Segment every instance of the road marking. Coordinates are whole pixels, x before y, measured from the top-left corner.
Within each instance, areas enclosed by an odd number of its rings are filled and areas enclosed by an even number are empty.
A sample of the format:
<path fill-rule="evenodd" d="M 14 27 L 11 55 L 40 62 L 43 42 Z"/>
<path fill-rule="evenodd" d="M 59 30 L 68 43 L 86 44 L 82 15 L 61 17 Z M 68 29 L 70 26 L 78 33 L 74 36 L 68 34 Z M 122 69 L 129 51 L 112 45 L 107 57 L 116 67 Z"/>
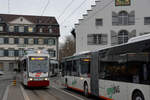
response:
<path fill-rule="evenodd" d="M 7 100 L 9 90 L 10 86 L 9 84 L 6 89 L 2 100 Z"/>
<path fill-rule="evenodd" d="M 21 85 L 20 86 L 21 90 L 24 98 L 24 100 L 30 100 L 27 94 Z"/>
<path fill-rule="evenodd" d="M 70 93 L 64 91 L 60 89 L 55 87 L 56 86 L 51 86 L 56 89 L 57 89 L 57 90 L 69 95 L 78 99 L 79 100 L 85 100 L 81 98 Z"/>

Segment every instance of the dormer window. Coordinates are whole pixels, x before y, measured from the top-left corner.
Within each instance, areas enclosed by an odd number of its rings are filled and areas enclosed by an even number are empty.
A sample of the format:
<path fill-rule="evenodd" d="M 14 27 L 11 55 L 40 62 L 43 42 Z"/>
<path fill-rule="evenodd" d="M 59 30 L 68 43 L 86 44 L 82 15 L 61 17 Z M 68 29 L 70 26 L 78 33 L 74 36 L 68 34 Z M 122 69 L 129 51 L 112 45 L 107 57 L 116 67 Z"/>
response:
<path fill-rule="evenodd" d="M 1 17 L 0 19 L 0 23 L 2 21 Z"/>
<path fill-rule="evenodd" d="M 0 32 L 2 32 L 4 30 L 2 25 L 1 27 L 0 25 Z"/>
<path fill-rule="evenodd" d="M 43 31 L 43 28 L 40 28 L 40 33 L 44 32 Z"/>
<path fill-rule="evenodd" d="M 52 33 L 52 27 L 50 25 L 49 27 L 48 30 L 49 28 L 49 33 Z"/>

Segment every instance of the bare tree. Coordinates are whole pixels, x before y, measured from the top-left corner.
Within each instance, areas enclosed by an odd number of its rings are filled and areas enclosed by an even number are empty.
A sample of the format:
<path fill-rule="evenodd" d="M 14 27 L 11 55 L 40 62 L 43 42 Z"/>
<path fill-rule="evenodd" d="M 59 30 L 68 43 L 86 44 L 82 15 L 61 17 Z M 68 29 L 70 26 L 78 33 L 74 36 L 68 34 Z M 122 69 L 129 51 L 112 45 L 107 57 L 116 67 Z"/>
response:
<path fill-rule="evenodd" d="M 60 48 L 59 53 L 59 60 L 60 60 L 64 57 L 72 56 L 75 52 L 75 42 L 73 38 L 71 37 L 73 36 L 68 36 L 67 35 L 66 40 L 62 47 Z"/>

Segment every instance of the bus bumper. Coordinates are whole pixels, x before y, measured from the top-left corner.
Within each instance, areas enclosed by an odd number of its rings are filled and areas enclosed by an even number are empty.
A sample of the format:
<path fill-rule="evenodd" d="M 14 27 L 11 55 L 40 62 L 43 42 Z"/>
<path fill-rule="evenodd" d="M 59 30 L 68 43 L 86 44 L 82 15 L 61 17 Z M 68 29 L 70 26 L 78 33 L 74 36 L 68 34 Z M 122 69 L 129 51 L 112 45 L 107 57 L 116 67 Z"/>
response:
<path fill-rule="evenodd" d="M 44 87 L 49 86 L 50 82 L 48 81 L 28 81 L 27 86 L 32 87 Z"/>

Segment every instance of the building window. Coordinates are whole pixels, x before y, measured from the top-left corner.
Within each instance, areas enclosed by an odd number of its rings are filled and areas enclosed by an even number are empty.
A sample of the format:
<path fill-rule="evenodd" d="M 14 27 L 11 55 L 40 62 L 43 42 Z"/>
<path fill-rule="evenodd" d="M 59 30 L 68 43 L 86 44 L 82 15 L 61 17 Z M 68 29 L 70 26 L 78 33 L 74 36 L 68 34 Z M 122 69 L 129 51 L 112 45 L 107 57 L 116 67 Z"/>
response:
<path fill-rule="evenodd" d="M 20 49 L 19 52 L 19 56 L 23 56 L 24 54 L 24 50 Z"/>
<path fill-rule="evenodd" d="M 15 58 L 16 57 L 19 56 L 19 50 L 15 50 L 14 53 Z"/>
<path fill-rule="evenodd" d="M 14 50 L 9 50 L 9 51 L 8 55 L 9 54 L 8 56 L 13 57 L 14 55 Z"/>
<path fill-rule="evenodd" d="M 145 17 L 144 20 L 144 25 L 150 25 L 150 17 Z"/>
<path fill-rule="evenodd" d="M 28 32 L 28 26 L 24 26 L 24 32 Z"/>
<path fill-rule="evenodd" d="M 33 27 L 28 27 L 28 32 L 33 32 Z"/>
<path fill-rule="evenodd" d="M 103 19 L 96 19 L 95 22 L 96 26 L 102 26 L 103 24 Z"/>
<path fill-rule="evenodd" d="M 4 56 L 8 56 L 8 50 L 4 50 Z"/>
<path fill-rule="evenodd" d="M 29 40 L 29 44 L 33 44 L 33 38 L 30 38 Z"/>
<path fill-rule="evenodd" d="M 3 20 L 1 16 L 0 18 L 0 22 L 4 21 Z"/>
<path fill-rule="evenodd" d="M 55 57 L 56 55 L 56 54 L 55 50 L 49 50 L 49 53 L 50 57 Z"/>
<path fill-rule="evenodd" d="M 24 38 L 24 44 L 28 44 L 28 38 Z"/>
<path fill-rule="evenodd" d="M 44 32 L 43 31 L 43 28 L 40 28 L 40 33 Z"/>
<path fill-rule="evenodd" d="M 48 40 L 48 45 L 55 45 L 55 39 L 51 39 L 53 38 L 49 39 Z"/>
<path fill-rule="evenodd" d="M 118 14 L 119 16 L 119 24 L 122 25 L 128 25 L 128 13 L 126 11 L 122 11 Z"/>
<path fill-rule="evenodd" d="M 44 39 L 44 44 L 47 45 L 48 43 L 48 39 Z"/>
<path fill-rule="evenodd" d="M 2 49 L 0 49 L 0 56 L 4 56 L 4 50 Z"/>
<path fill-rule="evenodd" d="M 0 44 L 4 44 L 4 38 L 0 38 Z"/>
<path fill-rule="evenodd" d="M 49 33 L 52 33 L 52 28 L 53 27 L 49 26 Z"/>
<path fill-rule="evenodd" d="M 128 32 L 125 30 L 123 30 L 119 32 L 118 35 L 118 43 L 120 44 L 128 42 Z"/>
<path fill-rule="evenodd" d="M 34 38 L 34 44 L 38 44 L 38 38 Z"/>
<path fill-rule="evenodd" d="M 4 27 L 2 26 L 0 26 L 0 32 L 4 31 Z"/>
<path fill-rule="evenodd" d="M 9 44 L 14 44 L 14 38 L 9 38 Z"/>
<path fill-rule="evenodd" d="M 23 18 L 20 18 L 21 23 L 23 20 Z"/>
<path fill-rule="evenodd" d="M 4 44 L 9 44 L 9 38 L 5 37 L 4 40 Z"/>
<path fill-rule="evenodd" d="M 14 38 L 14 44 L 19 44 L 19 38 Z"/>
<path fill-rule="evenodd" d="M 9 32 L 14 32 L 14 26 L 9 26 Z"/>
<path fill-rule="evenodd" d="M 14 26 L 14 30 L 15 32 L 19 32 L 19 26 Z"/>
<path fill-rule="evenodd" d="M 24 26 L 19 26 L 19 32 L 24 32 Z"/>
<path fill-rule="evenodd" d="M 99 45 L 97 44 L 106 45 L 107 43 L 107 34 L 88 34 L 87 39 L 88 45 Z"/>

